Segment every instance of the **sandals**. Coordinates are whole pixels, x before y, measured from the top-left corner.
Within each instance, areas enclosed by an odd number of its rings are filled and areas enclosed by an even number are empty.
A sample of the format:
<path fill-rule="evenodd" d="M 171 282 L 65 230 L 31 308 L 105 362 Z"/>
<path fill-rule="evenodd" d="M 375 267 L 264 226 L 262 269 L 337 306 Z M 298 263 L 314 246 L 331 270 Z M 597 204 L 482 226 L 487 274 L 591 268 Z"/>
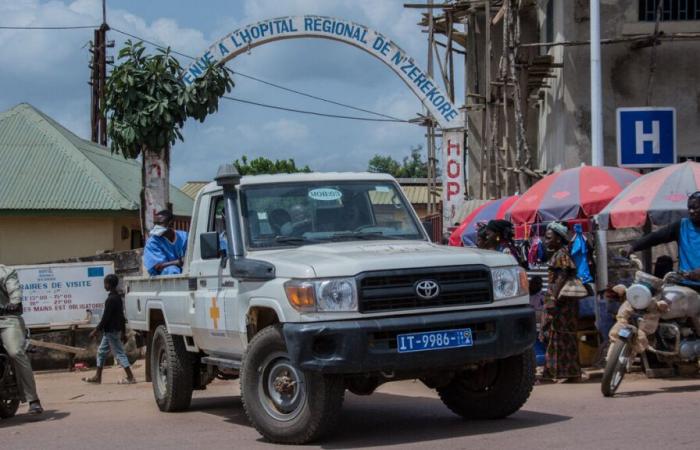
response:
<path fill-rule="evenodd" d="M 135 379 L 123 378 L 116 383 L 120 385 L 125 385 L 136 384 L 137 382 Z"/>
<path fill-rule="evenodd" d="M 96 378 L 95 376 L 91 377 L 84 377 L 83 376 L 82 381 L 90 384 L 101 384 L 101 380 Z"/>

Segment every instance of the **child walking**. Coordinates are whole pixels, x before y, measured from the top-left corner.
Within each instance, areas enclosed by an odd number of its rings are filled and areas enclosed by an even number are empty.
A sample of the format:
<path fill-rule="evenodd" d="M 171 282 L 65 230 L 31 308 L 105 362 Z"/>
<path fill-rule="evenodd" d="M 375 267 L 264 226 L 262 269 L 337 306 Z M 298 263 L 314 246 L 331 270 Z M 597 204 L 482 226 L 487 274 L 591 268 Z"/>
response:
<path fill-rule="evenodd" d="M 113 274 L 108 274 L 104 279 L 104 288 L 108 293 L 108 297 L 106 301 L 102 318 L 100 322 L 97 326 L 90 334 L 90 338 L 96 338 L 98 331 L 102 331 L 102 339 L 97 352 L 97 367 L 96 374 L 91 377 L 81 379 L 85 382 L 90 383 L 100 384 L 105 360 L 110 349 L 121 367 L 125 370 L 126 376 L 119 384 L 134 384 L 136 381 L 130 367 L 130 364 L 124 349 L 123 344 L 126 340 L 126 323 L 122 298 L 117 291 L 119 280 L 117 276 Z"/>

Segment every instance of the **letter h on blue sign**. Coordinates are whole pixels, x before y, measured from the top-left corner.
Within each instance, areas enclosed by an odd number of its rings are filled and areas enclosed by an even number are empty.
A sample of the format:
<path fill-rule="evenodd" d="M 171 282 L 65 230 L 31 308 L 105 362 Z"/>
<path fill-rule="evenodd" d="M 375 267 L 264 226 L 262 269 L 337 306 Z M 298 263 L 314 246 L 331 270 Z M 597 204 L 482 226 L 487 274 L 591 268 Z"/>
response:
<path fill-rule="evenodd" d="M 618 163 L 621 166 L 634 167 L 657 167 L 674 164 L 676 160 L 676 135 L 675 108 L 617 108 L 617 117 Z"/>

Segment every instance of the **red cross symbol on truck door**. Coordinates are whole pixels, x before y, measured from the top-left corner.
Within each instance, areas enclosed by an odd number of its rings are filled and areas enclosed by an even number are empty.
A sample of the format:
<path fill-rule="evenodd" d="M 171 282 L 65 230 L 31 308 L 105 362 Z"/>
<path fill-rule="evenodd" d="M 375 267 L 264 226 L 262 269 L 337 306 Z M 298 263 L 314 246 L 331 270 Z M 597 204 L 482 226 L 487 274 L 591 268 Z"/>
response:
<path fill-rule="evenodd" d="M 214 328 L 216 330 L 218 330 L 218 321 L 220 317 L 220 310 L 217 305 L 217 301 L 215 297 L 212 297 L 211 301 L 212 305 L 209 310 L 210 316 L 213 322 Z"/>

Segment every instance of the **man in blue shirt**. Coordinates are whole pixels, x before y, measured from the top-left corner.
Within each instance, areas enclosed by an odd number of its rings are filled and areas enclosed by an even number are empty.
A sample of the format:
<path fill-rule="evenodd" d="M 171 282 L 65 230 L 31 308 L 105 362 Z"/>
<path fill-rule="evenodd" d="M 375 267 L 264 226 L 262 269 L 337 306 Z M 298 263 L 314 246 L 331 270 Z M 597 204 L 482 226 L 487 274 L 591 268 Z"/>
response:
<path fill-rule="evenodd" d="M 644 237 L 633 243 L 630 249 L 633 252 L 645 250 L 660 244 L 677 241 L 679 261 L 679 272 L 685 279 L 684 284 L 700 289 L 700 190 L 690 196 L 688 200 L 688 218 L 684 218 Z"/>
<path fill-rule="evenodd" d="M 174 216 L 169 210 L 162 210 L 155 215 L 155 224 L 146 243 L 143 255 L 144 265 L 149 274 L 153 276 L 158 275 L 172 275 L 182 273 L 183 259 L 186 253 L 188 234 L 184 231 L 175 230 L 173 227 Z"/>

